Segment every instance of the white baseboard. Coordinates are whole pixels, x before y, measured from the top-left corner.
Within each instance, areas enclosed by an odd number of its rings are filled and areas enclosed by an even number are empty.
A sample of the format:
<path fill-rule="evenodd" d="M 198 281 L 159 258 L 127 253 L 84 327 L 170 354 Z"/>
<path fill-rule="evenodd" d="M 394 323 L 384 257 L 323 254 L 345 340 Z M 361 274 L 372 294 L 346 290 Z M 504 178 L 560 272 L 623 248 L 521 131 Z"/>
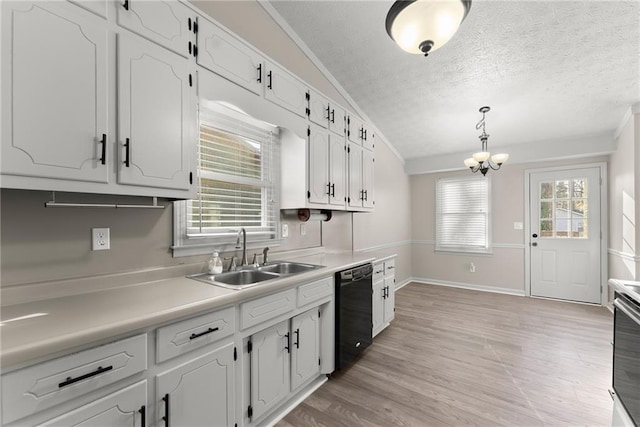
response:
<path fill-rule="evenodd" d="M 446 281 L 424 278 L 419 278 L 413 277 L 406 282 L 413 282 L 421 284 L 425 284 L 458 288 L 488 292 L 498 293 L 512 295 L 521 296 L 525 296 L 524 290 L 516 290 L 504 288 L 458 282 Z M 403 283 L 403 286 L 407 283 Z"/>
<path fill-rule="evenodd" d="M 410 278 L 407 278 L 409 279 L 406 279 L 402 282 L 398 284 L 396 284 L 394 290 L 395 288 L 395 292 L 396 291 L 403 287 L 409 283 L 414 279 Z"/>

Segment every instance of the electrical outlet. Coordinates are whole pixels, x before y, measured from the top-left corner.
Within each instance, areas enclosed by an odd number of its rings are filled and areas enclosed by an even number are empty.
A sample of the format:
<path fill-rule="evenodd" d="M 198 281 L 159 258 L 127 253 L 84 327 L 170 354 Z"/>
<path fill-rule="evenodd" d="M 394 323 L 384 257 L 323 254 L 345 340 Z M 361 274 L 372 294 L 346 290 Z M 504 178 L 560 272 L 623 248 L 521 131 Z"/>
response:
<path fill-rule="evenodd" d="M 513 226 L 514 228 L 514 230 L 522 230 L 523 228 L 523 223 L 521 222 L 514 222 Z"/>
<path fill-rule="evenodd" d="M 289 233 L 288 224 L 284 223 L 282 225 L 282 237 L 284 238 L 288 237 Z"/>
<path fill-rule="evenodd" d="M 476 272 L 476 267 L 474 263 L 470 263 L 469 268 L 469 272 L 474 273 Z"/>
<path fill-rule="evenodd" d="M 96 251 L 97 250 L 110 250 L 110 228 L 92 228 L 92 250 Z"/>

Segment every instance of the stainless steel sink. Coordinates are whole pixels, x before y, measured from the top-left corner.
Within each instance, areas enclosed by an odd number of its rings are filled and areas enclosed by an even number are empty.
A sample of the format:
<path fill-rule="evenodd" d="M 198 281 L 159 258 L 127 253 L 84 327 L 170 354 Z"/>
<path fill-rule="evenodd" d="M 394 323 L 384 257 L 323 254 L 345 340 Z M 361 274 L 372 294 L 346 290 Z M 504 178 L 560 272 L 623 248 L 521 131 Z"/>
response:
<path fill-rule="evenodd" d="M 279 262 L 259 267 L 260 270 L 279 274 L 280 275 L 287 275 L 300 273 L 312 270 L 319 268 L 319 266 L 308 264 L 297 263 L 287 262 Z"/>
<path fill-rule="evenodd" d="M 256 267 L 243 267 L 239 270 L 212 275 L 207 273 L 203 273 L 187 276 L 189 278 L 203 282 L 231 289 L 242 289 L 254 286 L 283 277 L 302 273 L 323 267 L 325 266 L 284 261 L 277 261 Z"/>

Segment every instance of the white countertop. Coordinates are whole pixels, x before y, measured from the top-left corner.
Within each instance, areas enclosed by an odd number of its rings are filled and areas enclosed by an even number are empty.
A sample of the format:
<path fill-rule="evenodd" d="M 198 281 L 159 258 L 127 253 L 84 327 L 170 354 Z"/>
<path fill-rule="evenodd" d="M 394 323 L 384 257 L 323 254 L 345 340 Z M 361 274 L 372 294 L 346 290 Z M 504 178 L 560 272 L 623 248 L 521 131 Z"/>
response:
<path fill-rule="evenodd" d="M 634 300 L 640 304 L 640 293 L 626 285 L 630 285 L 635 287 L 637 290 L 640 286 L 640 282 L 638 281 L 625 280 L 615 279 L 609 279 L 608 283 L 616 292 L 622 293 L 626 295 Z"/>
<path fill-rule="evenodd" d="M 1 339 L 0 366 L 5 370 L 10 367 L 22 367 L 77 350 L 110 338 L 127 335 L 165 323 L 281 290 L 306 282 L 332 275 L 336 272 L 364 263 L 390 258 L 396 255 L 364 253 L 326 253 L 288 259 L 325 266 L 317 270 L 279 279 L 273 282 L 241 290 L 227 289 L 183 277 L 177 277 L 120 287 L 70 295 L 2 307 L 0 329 Z"/>

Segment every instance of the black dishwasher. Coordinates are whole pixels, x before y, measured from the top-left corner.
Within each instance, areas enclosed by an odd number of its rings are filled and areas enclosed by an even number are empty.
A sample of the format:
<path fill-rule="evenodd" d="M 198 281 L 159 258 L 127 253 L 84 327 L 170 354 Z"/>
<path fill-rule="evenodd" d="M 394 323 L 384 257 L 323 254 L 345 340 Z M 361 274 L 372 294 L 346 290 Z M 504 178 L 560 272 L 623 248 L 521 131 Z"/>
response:
<path fill-rule="evenodd" d="M 336 369 L 340 369 L 348 365 L 365 349 L 372 343 L 372 279 L 373 269 L 371 264 L 367 264 L 336 273 L 335 279 L 336 309 L 335 342 L 336 353 L 335 358 Z"/>

